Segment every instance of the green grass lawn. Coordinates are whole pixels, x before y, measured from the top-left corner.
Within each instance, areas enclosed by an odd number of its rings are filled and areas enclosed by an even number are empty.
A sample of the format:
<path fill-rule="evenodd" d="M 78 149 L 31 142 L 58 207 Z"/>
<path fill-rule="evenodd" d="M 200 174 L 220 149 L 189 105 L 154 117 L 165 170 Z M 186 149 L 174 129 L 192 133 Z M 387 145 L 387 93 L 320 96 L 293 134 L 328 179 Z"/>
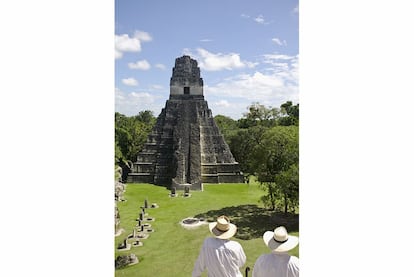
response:
<path fill-rule="evenodd" d="M 233 239 L 241 244 L 247 256 L 246 266 L 252 268 L 256 260 L 261 254 L 271 252 L 263 243 L 262 236 L 266 230 L 273 230 L 276 226 L 283 225 L 287 227 L 290 234 L 299 235 L 298 215 L 285 215 L 265 210 L 259 200 L 264 193 L 257 184 L 252 182 L 248 184 L 204 184 L 204 191 L 191 191 L 191 197 L 187 198 L 182 197 L 182 191 L 177 191 L 180 196 L 173 198 L 169 197 L 170 191 L 163 187 L 147 184 L 128 184 L 124 196 L 127 201 L 117 203 L 121 219 L 120 227 L 126 231 L 114 239 L 115 257 L 133 253 L 139 258 L 139 263 L 125 268 L 116 270 L 114 276 L 191 276 L 192 269 L 204 239 L 210 235 L 207 225 L 203 225 L 195 229 L 185 229 L 180 224 L 181 220 L 188 217 L 203 217 L 209 221 L 214 221 L 219 216 L 224 214 L 230 217 L 232 223 L 238 225 L 238 232 Z M 146 198 L 149 204 L 158 203 L 159 209 L 146 209 L 149 217 L 154 217 L 155 221 L 150 223 L 155 231 L 148 239 L 142 240 L 145 246 L 132 248 L 130 250 L 121 252 L 116 250 L 117 246 L 131 233 Z M 299 251 L 297 246 L 290 253 L 299 257 Z"/>

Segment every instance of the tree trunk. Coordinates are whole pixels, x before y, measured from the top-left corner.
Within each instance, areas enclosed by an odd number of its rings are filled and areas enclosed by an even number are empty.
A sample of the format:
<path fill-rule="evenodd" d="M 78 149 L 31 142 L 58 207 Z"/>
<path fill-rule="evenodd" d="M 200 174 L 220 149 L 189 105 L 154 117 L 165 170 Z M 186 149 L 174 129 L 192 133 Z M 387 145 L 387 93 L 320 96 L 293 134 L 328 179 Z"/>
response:
<path fill-rule="evenodd" d="M 288 200 L 287 195 L 288 194 L 284 193 L 284 213 L 287 214 L 288 210 Z"/>
<path fill-rule="evenodd" d="M 268 183 L 268 189 L 270 198 L 271 206 L 271 210 L 274 211 L 276 209 L 275 204 L 275 200 L 273 192 L 271 183 Z"/>

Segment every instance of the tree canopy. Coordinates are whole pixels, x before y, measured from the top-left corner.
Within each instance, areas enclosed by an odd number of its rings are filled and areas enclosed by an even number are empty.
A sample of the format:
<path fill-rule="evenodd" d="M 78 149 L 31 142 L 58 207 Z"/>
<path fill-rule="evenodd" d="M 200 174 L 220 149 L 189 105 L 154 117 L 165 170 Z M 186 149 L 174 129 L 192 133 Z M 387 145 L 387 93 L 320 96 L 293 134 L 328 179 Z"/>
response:
<path fill-rule="evenodd" d="M 268 107 L 256 102 L 247 107 L 247 111 L 241 119 L 236 120 L 220 115 L 215 116 L 215 120 L 227 142 L 235 159 L 240 163 L 241 169 L 246 176 L 255 175 L 258 179 L 267 194 L 261 200 L 272 209 L 282 208 L 285 212 L 298 206 L 298 186 L 299 142 L 299 104 L 294 105 L 290 100 L 280 106 L 280 108 Z"/>
<path fill-rule="evenodd" d="M 129 161 L 135 161 L 137 154 L 141 151 L 149 133 L 152 129 L 156 121 L 156 119 L 151 111 L 145 110 L 147 111 L 140 111 L 138 115 L 129 117 L 117 112 L 115 114 L 115 165 L 123 168 L 126 175 L 125 169 L 128 165 Z"/>
<path fill-rule="evenodd" d="M 254 158 L 258 180 L 266 191 L 268 196 L 264 201 L 267 204 L 274 210 L 278 205 L 277 199 L 283 199 L 283 203 L 284 211 L 287 212 L 289 206 L 295 207 L 297 203 L 294 198 L 297 194 L 298 184 L 289 180 L 298 180 L 299 148 L 299 132 L 297 126 L 276 126 L 266 131 L 260 144 L 256 146 L 254 153 Z"/>

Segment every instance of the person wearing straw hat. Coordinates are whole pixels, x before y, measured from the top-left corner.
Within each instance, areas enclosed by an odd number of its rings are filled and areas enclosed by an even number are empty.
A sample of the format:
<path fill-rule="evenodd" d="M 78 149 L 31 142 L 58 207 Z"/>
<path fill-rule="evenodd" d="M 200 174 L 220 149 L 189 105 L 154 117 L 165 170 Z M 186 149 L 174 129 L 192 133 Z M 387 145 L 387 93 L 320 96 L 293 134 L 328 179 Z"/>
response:
<path fill-rule="evenodd" d="M 298 237 L 289 235 L 285 227 L 281 226 L 272 231 L 266 231 L 263 236 L 264 243 L 273 251 L 270 253 L 261 255 L 256 261 L 253 268 L 252 277 L 279 277 L 281 276 L 286 277 L 299 277 L 299 260 L 297 257 L 289 255 L 288 251 L 296 247 L 299 241 Z"/>
<path fill-rule="evenodd" d="M 246 261 L 246 256 L 242 247 L 238 242 L 229 239 L 234 236 L 237 230 L 236 225 L 230 223 L 230 219 L 224 215 L 217 218 L 217 222 L 209 223 L 209 229 L 213 237 L 209 237 L 205 239 L 193 269 L 192 276 L 197 277 L 201 276 L 202 272 L 207 269 L 208 277 L 243 277 L 242 273 L 240 272 L 240 268 L 243 267 Z"/>

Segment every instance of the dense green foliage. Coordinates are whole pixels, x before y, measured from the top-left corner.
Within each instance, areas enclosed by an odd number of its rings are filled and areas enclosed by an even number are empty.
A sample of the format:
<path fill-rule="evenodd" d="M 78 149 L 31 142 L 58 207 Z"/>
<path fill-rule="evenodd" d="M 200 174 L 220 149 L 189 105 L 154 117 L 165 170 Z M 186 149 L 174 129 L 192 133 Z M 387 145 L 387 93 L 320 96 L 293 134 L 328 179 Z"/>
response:
<path fill-rule="evenodd" d="M 115 167 L 119 166 L 126 170 L 129 161 L 135 161 L 137 155 L 142 148 L 147 139 L 148 135 L 152 129 L 156 121 L 156 119 L 151 111 L 141 111 L 138 115 L 129 117 L 126 116 L 117 112 L 115 114 Z"/>
<path fill-rule="evenodd" d="M 211 236 L 206 225 L 191 229 L 184 229 L 179 222 L 188 217 L 203 217 L 208 221 L 215 221 L 218 216 L 226 214 L 238 228 L 236 235 L 233 239 L 241 244 L 247 256 L 246 266 L 252 268 L 257 258 L 262 254 L 271 252 L 263 242 L 262 236 L 265 231 L 272 230 L 277 226 L 284 225 L 291 234 L 299 236 L 299 215 L 278 213 L 265 208 L 258 200 L 265 193 L 260 188 L 258 183 L 252 178 L 251 184 L 204 184 L 204 191 L 191 191 L 191 197 L 187 198 L 182 197 L 183 191 L 178 191 L 179 197 L 169 197 L 169 191 L 163 187 L 146 184 L 128 184 L 124 196 L 127 201 L 117 203 L 120 216 L 120 227 L 126 231 L 114 239 L 114 245 L 115 249 L 128 235 L 132 233 L 132 229 L 137 223 L 136 219 L 141 211 L 140 207 L 144 204 L 146 198 L 150 204 L 156 202 L 160 207 L 156 209 L 147 209 L 148 216 L 156 218 L 151 224 L 155 232 L 151 233 L 148 239 L 142 240 L 144 244 L 142 247 L 133 247 L 127 251 L 114 251 L 114 261 L 117 256 L 133 253 L 137 256 L 140 263 L 115 271 L 115 276 L 172 276 L 177 277 L 190 276 L 204 239 Z M 294 255 L 299 257 L 299 246 L 289 252 Z M 244 274 L 245 267 L 241 270 Z M 206 272 L 201 276 L 207 276 Z"/>
<path fill-rule="evenodd" d="M 266 131 L 260 144 L 255 147 L 253 156 L 256 163 L 256 172 L 258 179 L 261 183 L 263 188 L 267 191 L 267 197 L 262 200 L 274 210 L 280 205 L 278 200 L 283 199 L 282 207 L 286 213 L 289 207 L 293 209 L 297 206 L 298 184 L 289 180 L 298 180 L 299 146 L 299 134 L 297 126 L 276 126 Z"/>
<path fill-rule="evenodd" d="M 228 117 L 217 115 L 215 120 L 231 150 L 236 160 L 240 163 L 241 169 L 245 176 L 256 175 L 266 193 L 262 198 L 262 201 L 273 210 L 280 208 L 287 212 L 289 208 L 293 210 L 298 207 L 299 153 L 299 104 L 293 105 L 291 101 L 287 101 L 278 108 L 266 107 L 256 102 L 248 107 L 248 112 L 244 114 L 244 117 L 236 121 Z"/>

